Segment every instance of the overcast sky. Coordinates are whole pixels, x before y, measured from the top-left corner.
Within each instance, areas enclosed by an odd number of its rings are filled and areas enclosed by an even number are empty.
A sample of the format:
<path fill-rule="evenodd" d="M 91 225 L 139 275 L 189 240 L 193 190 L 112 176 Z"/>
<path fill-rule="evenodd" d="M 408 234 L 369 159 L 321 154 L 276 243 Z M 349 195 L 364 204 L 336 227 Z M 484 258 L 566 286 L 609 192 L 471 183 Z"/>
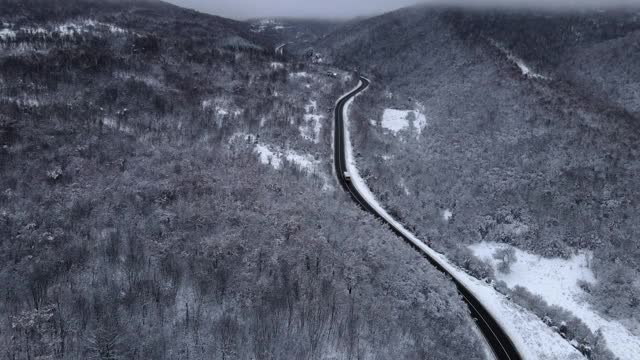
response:
<path fill-rule="evenodd" d="M 429 0 L 298 0 L 167 0 L 175 4 L 213 14 L 242 20 L 257 17 L 311 17 L 320 18 L 333 17 L 348 18 L 356 16 L 376 14 L 415 4 L 419 2 L 429 2 Z M 579 7 L 577 8 L 629 5 L 640 6 L 640 0 L 432 0 L 441 2 L 473 5 L 486 4 L 493 6 L 497 5 L 521 6 L 527 4 L 536 4 L 536 6 L 555 7 Z"/>

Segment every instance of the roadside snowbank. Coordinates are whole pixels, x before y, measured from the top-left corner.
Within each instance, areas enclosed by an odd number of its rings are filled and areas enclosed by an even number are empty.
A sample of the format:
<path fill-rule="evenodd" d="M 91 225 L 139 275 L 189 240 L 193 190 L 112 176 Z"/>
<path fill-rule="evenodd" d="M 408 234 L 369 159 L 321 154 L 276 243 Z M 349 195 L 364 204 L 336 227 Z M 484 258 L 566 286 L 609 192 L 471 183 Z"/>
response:
<path fill-rule="evenodd" d="M 491 242 L 484 242 L 468 246 L 476 256 L 489 262 L 494 268 L 497 279 L 503 281 L 511 288 L 518 286 L 524 287 L 530 292 L 541 296 L 548 304 L 559 306 L 571 312 L 585 323 L 594 332 L 600 328 L 609 349 L 622 360 L 628 360 L 637 359 L 640 352 L 640 338 L 634 335 L 619 322 L 606 319 L 596 313 L 584 299 L 586 295 L 578 285 L 580 280 L 592 283 L 597 281 L 588 265 L 588 253 L 582 253 L 567 260 L 556 258 L 552 259 L 546 258 L 529 253 L 508 245 Z M 494 259 L 492 255 L 499 249 L 511 247 L 515 250 L 517 261 L 511 265 L 511 272 L 507 274 L 497 271 L 498 260 Z"/>
<path fill-rule="evenodd" d="M 584 359 L 583 355 L 574 348 L 558 334 L 554 332 L 536 316 L 519 306 L 509 301 L 489 285 L 469 275 L 449 262 L 443 255 L 433 250 L 406 229 L 385 211 L 359 174 L 353 154 L 349 132 L 349 108 L 353 102 L 354 96 L 345 106 L 344 120 L 345 124 L 345 150 L 347 161 L 347 169 L 351 176 L 352 183 L 372 207 L 392 225 L 410 239 L 411 242 L 442 265 L 454 277 L 468 288 L 484 305 L 502 327 L 509 335 L 520 353 L 524 359 L 533 359 L 550 360 L 560 359 L 569 360 Z"/>

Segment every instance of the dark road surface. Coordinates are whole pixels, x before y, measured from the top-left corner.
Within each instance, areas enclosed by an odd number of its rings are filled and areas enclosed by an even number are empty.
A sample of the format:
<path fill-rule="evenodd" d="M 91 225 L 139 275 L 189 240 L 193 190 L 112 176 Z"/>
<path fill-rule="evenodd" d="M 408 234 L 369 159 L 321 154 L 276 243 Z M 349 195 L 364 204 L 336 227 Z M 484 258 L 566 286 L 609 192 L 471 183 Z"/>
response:
<path fill-rule="evenodd" d="M 344 125 L 343 116 L 347 102 L 369 86 L 369 80 L 360 76 L 361 85 L 343 97 L 339 100 L 335 109 L 335 135 L 334 156 L 337 176 L 342 186 L 363 209 L 371 213 L 388 224 L 391 229 L 421 254 L 427 260 L 440 271 L 448 275 L 454 283 L 468 306 L 472 317 L 476 320 L 476 324 L 492 350 L 495 357 L 501 360 L 518 360 L 522 359 L 509 337 L 487 310 L 469 290 L 453 276 L 437 261 L 416 245 L 415 241 L 402 232 L 396 225 L 390 222 L 371 205 L 365 199 L 359 192 L 351 181 L 345 175 L 347 168 L 344 135 Z"/>

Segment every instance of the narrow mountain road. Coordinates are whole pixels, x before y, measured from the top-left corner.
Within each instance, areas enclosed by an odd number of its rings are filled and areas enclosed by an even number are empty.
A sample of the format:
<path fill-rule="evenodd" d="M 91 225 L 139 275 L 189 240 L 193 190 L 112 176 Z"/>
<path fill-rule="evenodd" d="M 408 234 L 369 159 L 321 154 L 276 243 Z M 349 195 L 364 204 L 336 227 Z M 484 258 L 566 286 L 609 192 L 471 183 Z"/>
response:
<path fill-rule="evenodd" d="M 433 257 L 430 252 L 425 250 L 426 245 L 411 234 L 387 213 L 369 199 L 362 195 L 364 189 L 359 185 L 353 182 L 348 170 L 347 158 L 345 146 L 345 129 L 344 118 L 348 102 L 369 86 L 370 80 L 360 76 L 360 85 L 355 89 L 338 100 L 335 110 L 335 132 L 334 157 L 337 176 L 342 186 L 363 209 L 373 214 L 389 225 L 391 229 L 425 257 L 430 263 L 440 271 L 446 274 L 453 280 L 466 303 L 480 331 L 491 348 L 495 357 L 500 360 L 520 360 L 521 358 L 511 339 L 478 299 L 451 273 L 445 267 L 440 260 Z"/>

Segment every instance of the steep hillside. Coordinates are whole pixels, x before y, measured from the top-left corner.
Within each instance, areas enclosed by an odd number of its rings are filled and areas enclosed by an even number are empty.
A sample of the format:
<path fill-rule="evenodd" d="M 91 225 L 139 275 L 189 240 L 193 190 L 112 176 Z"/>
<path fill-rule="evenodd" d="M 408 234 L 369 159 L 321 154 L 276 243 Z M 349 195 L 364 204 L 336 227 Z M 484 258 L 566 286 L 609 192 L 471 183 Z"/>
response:
<path fill-rule="evenodd" d="M 328 57 L 345 68 L 358 68 L 373 79 L 373 87 L 354 104 L 354 122 L 359 165 L 373 191 L 394 215 L 439 249 L 480 278 L 490 275 L 485 267 L 472 260 L 467 244 L 485 242 L 506 244 L 547 257 L 568 259 L 581 250 L 593 255 L 588 266 L 597 279 L 591 283 L 582 283 L 580 292 L 604 318 L 614 317 L 632 333 L 639 327 L 640 285 L 635 279 L 640 275 L 637 219 L 640 214 L 637 172 L 640 168 L 638 119 L 633 116 L 638 66 L 633 44 L 639 24 L 635 14 L 544 14 L 467 11 L 458 9 L 415 7 L 346 25 L 316 44 Z M 544 317 L 555 311 L 538 309 L 538 301 L 524 300 L 518 293 L 512 296 Z M 557 313 L 550 323 L 558 324 L 574 315 Z M 594 322 L 586 322 L 594 333 L 598 328 Z M 609 341 L 615 338 L 613 333 L 604 334 Z M 614 60 L 614 53 L 624 60 Z"/>
<path fill-rule="evenodd" d="M 385 358 L 482 359 L 484 354 L 467 312 L 453 285 L 373 218 L 363 213 L 337 189 L 331 173 L 331 119 L 328 111 L 338 96 L 355 83 L 349 73 L 327 77 L 323 67 L 275 56 L 270 41 L 251 31 L 248 24 L 200 14 L 155 1 L 0 1 L 0 285 L 0 344 L 3 359 L 61 359 L 320 359 Z"/>

